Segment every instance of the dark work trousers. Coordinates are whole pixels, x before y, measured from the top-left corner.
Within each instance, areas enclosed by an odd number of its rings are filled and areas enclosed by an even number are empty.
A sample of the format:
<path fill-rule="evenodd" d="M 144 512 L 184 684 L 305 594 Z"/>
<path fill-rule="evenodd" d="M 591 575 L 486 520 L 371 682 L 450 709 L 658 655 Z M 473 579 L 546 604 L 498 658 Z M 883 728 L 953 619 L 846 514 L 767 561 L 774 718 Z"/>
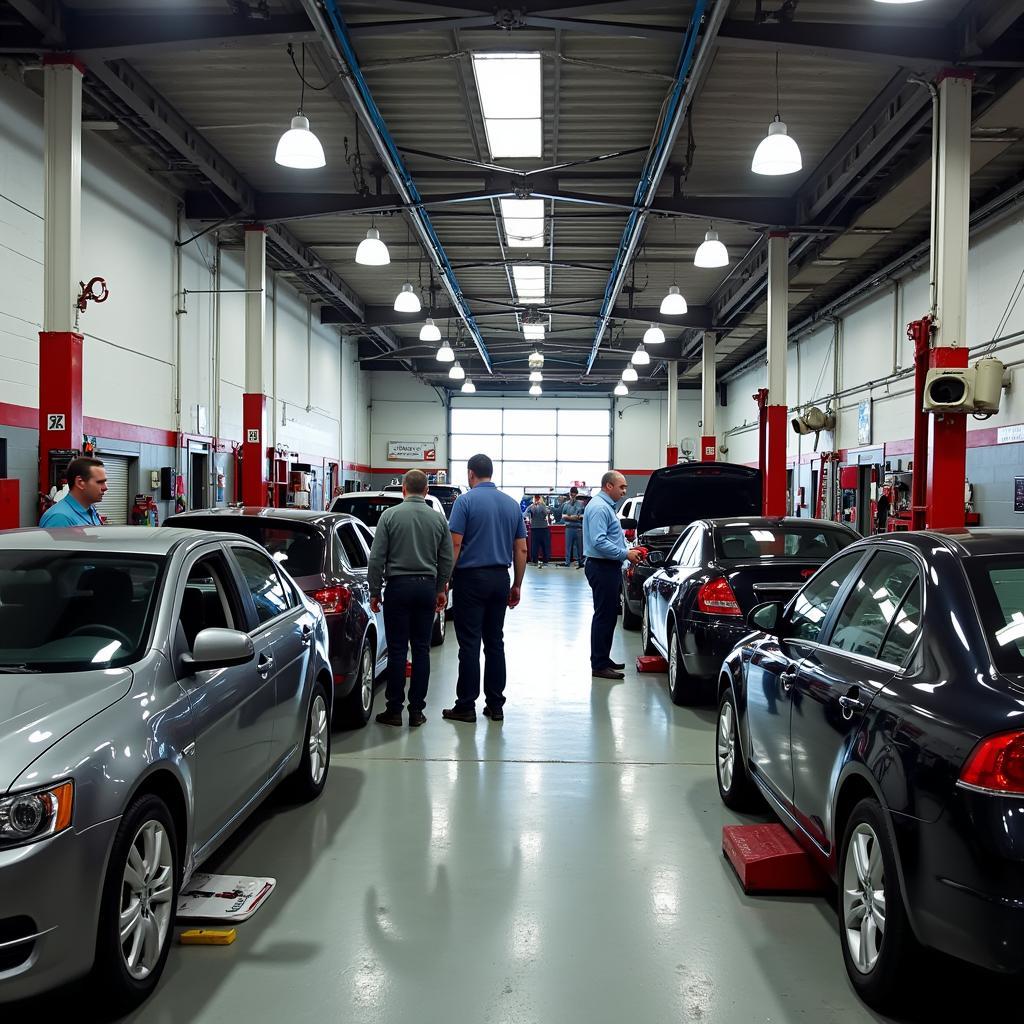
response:
<path fill-rule="evenodd" d="M 567 526 L 565 530 L 565 567 L 569 566 L 573 559 L 574 555 L 578 565 L 583 562 L 583 552 L 582 527 Z"/>
<path fill-rule="evenodd" d="M 457 569 L 453 580 L 455 629 L 459 645 L 459 666 L 456 706 L 460 711 L 474 708 L 481 689 L 480 650 L 482 641 L 485 661 L 483 684 L 486 706 L 499 709 L 505 704 L 506 667 L 503 636 L 503 627 L 510 590 L 510 577 L 506 566 Z"/>
<path fill-rule="evenodd" d="M 593 593 L 594 612 L 591 630 L 591 658 L 592 670 L 597 671 L 610 667 L 612 663 L 610 652 L 618 614 L 622 579 L 621 565 L 618 561 L 587 558 L 585 572 Z"/>
<path fill-rule="evenodd" d="M 409 687 L 408 708 L 412 711 L 422 711 L 425 706 L 430 670 L 430 644 L 435 613 L 436 591 L 436 577 L 405 575 L 388 578 L 383 597 L 383 608 L 388 656 L 386 679 L 387 712 L 400 712 L 404 705 L 406 656 L 411 646 L 412 672 Z"/>
<path fill-rule="evenodd" d="M 531 528 L 530 535 L 532 549 L 531 556 L 531 560 L 535 563 L 539 562 L 542 554 L 545 565 L 551 561 L 550 531 L 550 527 L 541 527 L 539 528 Z"/>

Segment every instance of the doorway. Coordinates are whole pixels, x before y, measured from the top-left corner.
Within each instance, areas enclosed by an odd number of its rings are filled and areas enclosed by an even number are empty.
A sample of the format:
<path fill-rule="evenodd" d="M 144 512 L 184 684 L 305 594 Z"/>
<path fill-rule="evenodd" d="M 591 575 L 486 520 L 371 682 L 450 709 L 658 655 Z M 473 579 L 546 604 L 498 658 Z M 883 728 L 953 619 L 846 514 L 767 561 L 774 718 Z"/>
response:
<path fill-rule="evenodd" d="M 210 508 L 209 495 L 209 454 L 205 451 L 189 450 L 189 508 L 194 510 Z"/>

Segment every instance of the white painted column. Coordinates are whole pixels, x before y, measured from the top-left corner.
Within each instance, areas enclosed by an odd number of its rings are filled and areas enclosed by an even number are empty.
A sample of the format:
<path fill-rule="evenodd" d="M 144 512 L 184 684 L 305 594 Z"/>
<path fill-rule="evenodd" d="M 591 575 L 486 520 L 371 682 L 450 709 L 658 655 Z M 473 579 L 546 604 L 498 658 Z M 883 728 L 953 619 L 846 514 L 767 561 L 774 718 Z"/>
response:
<path fill-rule="evenodd" d="M 677 420 L 678 406 L 678 360 L 672 359 L 667 362 L 668 381 L 667 402 L 667 424 L 666 465 L 675 465 L 678 461 L 678 424 Z"/>
<path fill-rule="evenodd" d="M 715 422 L 717 381 L 716 376 L 716 361 L 715 357 L 716 335 L 712 332 L 705 332 L 703 336 L 702 359 L 702 434 L 700 442 L 699 461 L 716 461 L 717 455 L 716 427 Z"/>
<path fill-rule="evenodd" d="M 245 392 L 249 394 L 264 394 L 264 348 L 266 309 L 266 231 L 261 225 L 246 226 L 244 234 L 245 310 Z"/>

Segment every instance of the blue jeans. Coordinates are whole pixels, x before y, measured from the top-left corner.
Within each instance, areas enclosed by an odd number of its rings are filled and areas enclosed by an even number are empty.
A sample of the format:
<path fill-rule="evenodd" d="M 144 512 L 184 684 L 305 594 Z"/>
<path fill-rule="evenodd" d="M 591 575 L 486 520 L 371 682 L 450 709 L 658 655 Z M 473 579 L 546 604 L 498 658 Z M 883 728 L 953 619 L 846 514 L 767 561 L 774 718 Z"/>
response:
<path fill-rule="evenodd" d="M 531 548 L 531 561 L 536 563 L 540 561 L 540 557 L 543 553 L 543 561 L 548 564 L 551 560 L 550 531 L 550 527 L 532 528 L 530 532 Z"/>
<path fill-rule="evenodd" d="M 573 559 L 573 553 L 575 550 L 575 557 L 578 565 L 583 563 L 583 558 L 582 527 L 571 527 L 566 527 L 565 534 L 565 565 L 567 568 Z"/>
<path fill-rule="evenodd" d="M 594 612 L 591 630 L 591 658 L 592 670 L 597 671 L 610 667 L 612 663 L 610 653 L 619 607 L 622 579 L 621 565 L 613 560 L 601 560 L 587 558 L 585 572 L 593 593 Z"/>
<path fill-rule="evenodd" d="M 460 711 L 474 708 L 481 689 L 480 650 L 482 641 L 485 660 L 483 683 L 485 702 L 490 708 L 501 708 L 505 702 L 506 667 L 503 637 L 503 626 L 510 590 L 509 569 L 500 567 L 456 569 L 453 580 L 455 629 L 459 645 L 459 669 L 455 707 Z"/>
<path fill-rule="evenodd" d="M 409 686 L 408 708 L 412 711 L 422 711 L 425 707 L 430 671 L 430 644 L 435 612 L 436 590 L 436 578 L 432 576 L 398 576 L 388 579 L 383 597 L 383 610 L 388 656 L 386 679 L 387 712 L 401 712 L 405 698 L 405 682 L 406 654 L 411 646 L 412 671 Z"/>

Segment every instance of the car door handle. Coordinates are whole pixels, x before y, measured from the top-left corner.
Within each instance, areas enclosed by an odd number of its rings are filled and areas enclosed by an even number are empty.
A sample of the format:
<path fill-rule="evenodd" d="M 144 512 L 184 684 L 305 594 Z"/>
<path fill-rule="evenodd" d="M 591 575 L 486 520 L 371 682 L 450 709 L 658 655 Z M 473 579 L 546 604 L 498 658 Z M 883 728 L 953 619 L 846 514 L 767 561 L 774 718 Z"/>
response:
<path fill-rule="evenodd" d="M 795 670 L 788 670 L 781 673 L 780 678 L 784 692 L 789 693 L 796 679 L 797 674 Z"/>
<path fill-rule="evenodd" d="M 843 718 L 848 721 L 852 719 L 855 712 L 864 709 L 865 703 L 856 696 L 843 695 L 838 698 L 838 702 L 842 710 Z"/>
<path fill-rule="evenodd" d="M 308 647 L 311 645 L 313 636 L 313 629 L 307 624 L 302 627 L 301 636 L 301 641 L 302 645 Z"/>
<path fill-rule="evenodd" d="M 257 668 L 259 675 L 266 680 L 275 662 L 272 656 L 261 654 L 258 660 Z"/>

